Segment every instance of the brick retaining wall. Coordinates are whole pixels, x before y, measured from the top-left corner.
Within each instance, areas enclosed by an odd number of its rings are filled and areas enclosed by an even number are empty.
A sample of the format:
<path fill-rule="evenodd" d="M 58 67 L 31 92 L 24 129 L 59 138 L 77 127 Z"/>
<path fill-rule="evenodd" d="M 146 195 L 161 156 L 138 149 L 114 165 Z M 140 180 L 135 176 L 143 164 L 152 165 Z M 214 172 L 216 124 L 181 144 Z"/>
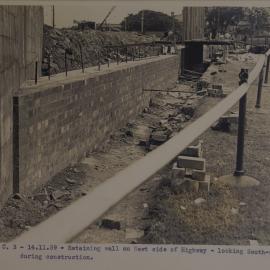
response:
<path fill-rule="evenodd" d="M 18 169 L 15 173 L 19 184 L 20 192 L 28 192 L 45 183 L 55 174 L 70 164 L 79 160 L 84 157 L 86 153 L 99 148 L 114 130 L 123 126 L 137 115 L 143 108 L 149 104 L 150 92 L 143 92 L 141 88 L 152 88 L 161 89 L 169 86 L 176 82 L 179 69 L 179 56 L 161 56 L 161 57 L 120 66 L 113 70 L 109 70 L 94 74 L 85 75 L 83 79 L 61 83 L 57 86 L 51 82 L 44 86 L 28 89 L 23 89 L 14 99 L 16 116 L 17 126 L 17 139 L 19 147 L 14 160 L 17 162 Z"/>

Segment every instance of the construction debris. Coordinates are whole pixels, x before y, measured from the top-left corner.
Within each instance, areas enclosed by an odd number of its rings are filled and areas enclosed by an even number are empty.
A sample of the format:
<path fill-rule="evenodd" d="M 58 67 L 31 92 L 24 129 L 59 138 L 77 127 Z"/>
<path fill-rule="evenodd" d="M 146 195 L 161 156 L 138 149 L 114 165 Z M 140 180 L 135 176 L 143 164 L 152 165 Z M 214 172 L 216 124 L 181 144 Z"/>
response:
<path fill-rule="evenodd" d="M 127 228 L 125 234 L 125 239 L 138 239 L 144 236 L 144 232 L 143 230 L 135 229 Z"/>
<path fill-rule="evenodd" d="M 174 193 L 189 192 L 193 192 L 204 191 L 209 192 L 210 188 L 210 176 L 206 174 L 205 165 L 205 160 L 202 156 L 202 141 L 198 141 L 200 142 L 195 146 L 191 146 L 187 147 L 184 151 L 182 151 L 181 155 L 177 157 L 177 161 L 173 165 L 171 175 L 171 188 Z"/>
<path fill-rule="evenodd" d="M 198 199 L 194 200 L 194 204 L 197 205 L 201 205 L 201 204 L 206 202 L 206 200 L 202 198 L 196 198 Z"/>
<path fill-rule="evenodd" d="M 208 88 L 207 90 L 208 96 L 215 97 L 225 97 L 226 95 L 223 90 L 223 85 L 219 84 L 214 84 L 213 83 L 212 88 Z"/>
<path fill-rule="evenodd" d="M 66 180 L 67 183 L 72 185 L 77 183 L 76 182 L 76 181 L 67 177 Z"/>
<path fill-rule="evenodd" d="M 151 99 L 150 106 L 149 108 L 145 108 L 144 111 L 147 114 L 151 112 L 152 115 L 161 115 L 162 117 L 159 121 L 150 126 L 148 131 L 142 132 L 143 134 L 142 138 L 138 142 L 139 146 L 144 146 L 149 151 L 156 149 L 156 147 L 164 143 L 183 128 L 182 124 L 188 121 L 194 116 L 195 110 L 198 105 L 198 98 L 196 94 L 183 92 L 180 91 L 179 93 L 174 93 L 166 94 L 167 103 L 164 103 L 164 94 L 158 94 Z"/>
<path fill-rule="evenodd" d="M 14 199 L 21 200 L 23 199 L 23 196 L 19 193 L 15 193 L 13 196 Z"/>
<path fill-rule="evenodd" d="M 223 116 L 216 122 L 210 127 L 214 130 L 220 131 L 227 132 L 237 131 L 238 125 L 238 121 L 239 115 L 236 113 L 232 112 L 228 114 Z"/>
<path fill-rule="evenodd" d="M 112 219 L 113 218 L 104 218 L 103 220 L 102 218 L 101 224 L 100 226 L 104 228 L 110 229 L 114 229 L 119 230 L 121 229 L 121 225 L 120 221 Z"/>
<path fill-rule="evenodd" d="M 72 29 L 59 29 L 53 28 L 47 25 L 44 25 L 44 33 L 43 37 L 44 47 L 44 56 L 45 58 L 42 66 L 43 71 L 43 75 L 47 75 L 48 64 L 48 60 L 50 56 L 50 67 L 51 65 L 50 73 L 53 74 L 65 71 L 65 50 L 69 49 L 71 53 L 67 56 L 68 70 L 81 69 L 81 52 L 83 56 L 84 67 L 94 66 L 98 64 L 99 60 L 103 64 L 108 62 L 108 59 L 116 62 L 118 55 L 121 62 L 126 60 L 124 45 L 129 44 L 146 43 L 150 43 L 156 40 L 155 36 L 141 35 L 132 32 L 104 32 L 91 29 L 83 31 Z M 107 50 L 104 46 L 123 46 L 123 49 L 118 53 L 114 50 Z M 150 46 L 147 46 L 142 52 L 144 57 L 152 53 L 156 54 Z M 129 52 L 128 59 L 131 60 L 131 52 Z"/>
<path fill-rule="evenodd" d="M 239 209 L 233 208 L 232 207 L 231 212 L 233 215 L 237 215 L 239 213 Z"/>

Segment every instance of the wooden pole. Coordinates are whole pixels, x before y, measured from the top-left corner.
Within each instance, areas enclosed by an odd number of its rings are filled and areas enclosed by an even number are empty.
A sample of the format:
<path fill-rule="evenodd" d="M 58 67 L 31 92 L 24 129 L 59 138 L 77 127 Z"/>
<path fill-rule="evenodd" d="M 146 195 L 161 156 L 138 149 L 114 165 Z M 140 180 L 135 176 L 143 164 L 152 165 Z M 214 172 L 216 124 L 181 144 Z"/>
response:
<path fill-rule="evenodd" d="M 54 29 L 55 27 L 55 9 L 53 4 L 52 9 L 52 25 Z"/>

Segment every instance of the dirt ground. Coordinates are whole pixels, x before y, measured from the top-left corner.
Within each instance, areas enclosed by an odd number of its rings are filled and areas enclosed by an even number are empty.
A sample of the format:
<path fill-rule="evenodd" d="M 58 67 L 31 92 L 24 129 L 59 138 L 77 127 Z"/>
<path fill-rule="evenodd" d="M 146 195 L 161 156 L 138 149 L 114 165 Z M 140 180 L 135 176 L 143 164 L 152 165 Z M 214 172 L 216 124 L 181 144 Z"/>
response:
<path fill-rule="evenodd" d="M 171 166 L 168 166 L 124 199 L 73 241 L 88 243 L 168 243 L 209 244 L 213 243 L 226 244 L 249 244 L 249 240 L 256 239 L 261 244 L 269 244 L 269 226 L 270 216 L 262 215 L 269 213 L 269 195 L 270 189 L 267 183 L 268 166 L 270 161 L 267 157 L 269 146 L 266 138 L 267 134 L 265 114 L 270 113 L 264 110 L 254 111 L 254 102 L 256 86 L 254 86 L 249 97 L 248 116 L 248 132 L 246 142 L 246 165 L 247 172 L 261 181 L 261 186 L 248 190 L 232 190 L 215 181 L 218 176 L 232 173 L 234 169 L 236 134 L 209 130 L 201 136 L 203 143 L 204 156 L 207 162 L 207 172 L 212 175 L 211 193 L 190 193 L 175 195 L 167 184 Z M 150 107 L 120 130 L 115 132 L 99 152 L 93 153 L 79 163 L 69 167 L 57 175 L 45 186 L 28 196 L 17 195 L 9 200 L 6 205 L 0 212 L 0 241 L 8 241 L 23 231 L 28 229 L 60 210 L 93 189 L 99 184 L 136 160 L 146 155 L 148 151 L 157 147 L 159 142 L 153 140 L 153 133 L 165 135 L 169 138 L 186 126 L 219 102 L 220 98 L 207 97 L 199 98 L 193 95 L 184 93 L 159 94 L 153 99 Z M 239 69 L 244 65 L 250 67 L 254 65 L 254 59 L 248 54 L 232 60 L 221 68 L 226 72 L 218 71 L 211 76 L 212 69 L 204 75 L 213 83 L 223 83 L 228 93 L 237 87 Z M 206 198 L 206 203 L 199 206 L 193 204 L 194 200 L 200 197 Z M 176 89 L 183 91 L 192 91 L 191 87 L 184 85 L 178 85 Z M 104 220 L 114 221 L 107 226 Z M 262 107 L 266 107 L 266 101 L 263 97 L 264 103 Z M 114 225 L 118 229 L 111 229 Z"/>
<path fill-rule="evenodd" d="M 195 194 L 190 193 L 182 194 L 177 196 L 170 194 L 164 197 L 164 193 L 170 192 L 170 188 L 164 184 L 159 186 L 156 193 L 157 195 L 154 203 L 161 208 L 152 213 L 152 224 L 141 241 L 149 243 L 206 244 L 248 245 L 250 244 L 269 245 L 270 236 L 269 185 L 269 141 L 267 136 L 269 124 L 268 116 L 270 111 L 266 109 L 269 105 L 269 87 L 264 87 L 263 92 L 262 105 L 262 109 L 255 109 L 256 96 L 257 92 L 257 84 L 254 84 L 249 91 L 247 113 L 247 128 L 245 146 L 245 164 L 246 174 L 252 176 L 260 181 L 260 186 L 256 187 L 241 189 L 231 189 L 218 182 L 218 177 L 224 175 L 232 174 L 235 168 L 236 148 L 236 141 L 237 137 L 235 132 L 230 133 L 217 131 L 210 129 L 200 137 L 204 142 L 203 146 L 204 156 L 206 159 L 206 170 L 211 175 L 212 179 L 211 189 L 209 193 L 201 193 Z M 194 204 L 194 200 L 198 198 L 202 198 L 207 201 L 199 206 Z M 238 109 L 236 105 L 232 109 L 235 113 Z"/>
<path fill-rule="evenodd" d="M 174 195 L 167 183 L 170 176 L 170 165 L 130 195 L 111 210 L 107 214 L 103 219 L 108 218 L 121 224 L 121 230 L 110 230 L 101 226 L 102 220 L 92 225 L 73 242 L 124 243 L 194 244 L 249 244 L 251 240 L 256 239 L 263 243 L 260 239 L 250 232 L 249 226 L 241 227 L 248 222 L 250 226 L 254 226 L 254 220 L 245 217 L 245 212 L 249 208 L 247 199 L 238 195 L 243 193 L 232 190 L 216 181 L 217 177 L 225 173 L 229 174 L 233 172 L 234 164 L 236 132 L 226 133 L 209 130 L 199 138 L 204 140 L 204 155 L 207 161 L 207 170 L 211 175 L 212 179 L 211 192 L 189 193 Z M 228 93 L 238 86 L 238 73 L 243 64 L 251 68 L 254 63 L 249 56 L 242 56 L 241 62 L 234 61 L 223 66 L 224 72 L 218 72 L 211 76 L 212 68 L 204 75 L 213 83 L 223 83 Z M 221 99 L 206 97 L 196 109 L 195 114 L 191 121 L 193 121 L 217 103 Z M 194 200 L 201 197 L 207 199 L 205 204 L 198 206 L 194 204 Z M 234 112 L 238 108 L 232 108 Z"/>

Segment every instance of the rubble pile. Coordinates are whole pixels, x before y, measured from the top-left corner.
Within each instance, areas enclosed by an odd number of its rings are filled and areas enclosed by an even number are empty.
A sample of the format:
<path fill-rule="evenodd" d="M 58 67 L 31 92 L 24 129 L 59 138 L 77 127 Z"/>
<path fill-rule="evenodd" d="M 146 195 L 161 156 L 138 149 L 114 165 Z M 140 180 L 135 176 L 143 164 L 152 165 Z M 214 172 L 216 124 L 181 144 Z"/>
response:
<path fill-rule="evenodd" d="M 24 194 L 16 193 L 8 200 L 7 204 L 0 212 L 0 223 L 1 241 L 5 241 L 19 234 L 23 231 L 29 229 L 66 206 L 76 199 L 87 194 L 82 185 L 85 180 L 84 168 L 71 166 L 58 174 L 45 186 L 34 191 L 33 194 Z"/>
<path fill-rule="evenodd" d="M 162 94 L 158 95 L 151 100 L 150 107 L 145 109 L 146 114 L 147 113 L 159 115 L 161 118 L 148 128 L 150 129 L 149 135 L 144 141 L 140 141 L 139 145 L 144 145 L 148 151 L 152 151 L 172 137 L 178 132 L 183 129 L 184 124 L 192 118 L 196 109 L 198 105 L 198 98 L 191 93 L 178 93 L 178 98 L 175 98 L 175 96 L 171 95 L 171 99 L 167 100 L 166 104 L 162 104 Z"/>
<path fill-rule="evenodd" d="M 147 151 L 152 151 L 164 143 L 171 138 L 177 133 L 181 131 L 188 122 L 194 115 L 200 101 L 201 97 L 192 92 L 188 93 L 178 92 L 180 93 L 160 93 L 151 98 L 149 107 L 145 107 L 143 111 L 140 115 L 140 117 L 148 122 L 147 127 L 143 124 L 137 123 L 130 121 L 127 125 L 111 136 L 111 139 L 118 140 L 125 143 L 132 141 L 137 145 L 141 146 Z"/>
<path fill-rule="evenodd" d="M 103 46 L 114 46 L 152 42 L 155 40 L 152 36 L 143 35 L 131 32 L 105 32 L 93 30 L 87 30 L 83 31 L 67 29 L 58 29 L 45 25 L 44 27 L 43 44 L 44 42 L 43 55 L 44 59 L 43 64 L 43 70 L 46 70 L 49 54 L 50 58 L 51 74 L 62 72 L 65 70 L 65 50 L 67 49 L 71 52 L 67 56 L 67 64 L 69 70 L 80 69 L 81 67 L 81 50 L 83 57 L 83 62 L 85 67 L 93 66 L 98 64 L 98 57 L 100 60 L 101 64 L 107 62 L 108 56 L 113 62 L 117 57 L 116 51 L 108 51 Z M 149 54 L 152 50 L 152 48 L 146 48 L 146 51 L 140 53 Z M 119 51 L 120 57 L 119 55 L 120 60 L 126 58 L 122 55 L 126 52 Z"/>

